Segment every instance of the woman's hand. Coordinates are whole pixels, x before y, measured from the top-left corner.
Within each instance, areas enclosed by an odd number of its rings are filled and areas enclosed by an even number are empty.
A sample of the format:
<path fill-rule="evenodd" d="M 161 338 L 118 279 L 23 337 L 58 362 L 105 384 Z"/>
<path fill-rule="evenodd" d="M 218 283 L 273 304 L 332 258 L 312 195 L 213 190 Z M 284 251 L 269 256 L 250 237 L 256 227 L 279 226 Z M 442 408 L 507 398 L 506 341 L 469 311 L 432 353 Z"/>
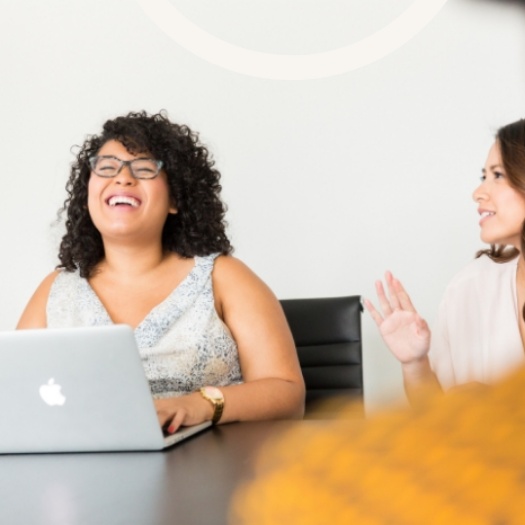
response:
<path fill-rule="evenodd" d="M 410 298 L 400 282 L 388 271 L 385 278 L 389 296 L 387 297 L 381 280 L 376 282 L 376 290 L 382 314 L 377 310 L 369 300 L 365 300 L 364 304 L 377 325 L 383 339 L 390 350 L 400 362 L 406 365 L 416 362 L 427 356 L 430 345 L 430 331 L 426 322 L 419 315 L 412 304 Z"/>
<path fill-rule="evenodd" d="M 153 400 L 154 402 L 161 427 L 171 434 L 177 431 L 180 426 L 192 426 L 212 419 L 213 412 L 213 408 L 210 402 L 203 398 L 199 392 L 186 395 Z"/>

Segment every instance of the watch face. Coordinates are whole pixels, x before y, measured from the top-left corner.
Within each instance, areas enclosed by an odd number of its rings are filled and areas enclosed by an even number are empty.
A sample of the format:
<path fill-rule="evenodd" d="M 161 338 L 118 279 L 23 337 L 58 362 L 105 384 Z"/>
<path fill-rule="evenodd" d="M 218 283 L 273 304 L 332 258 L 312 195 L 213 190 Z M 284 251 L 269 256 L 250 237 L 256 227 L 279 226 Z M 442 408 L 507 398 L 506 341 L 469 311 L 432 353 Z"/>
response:
<path fill-rule="evenodd" d="M 223 395 L 221 391 L 218 388 L 210 386 L 207 386 L 203 388 L 203 389 L 206 395 L 215 400 L 223 400 Z"/>

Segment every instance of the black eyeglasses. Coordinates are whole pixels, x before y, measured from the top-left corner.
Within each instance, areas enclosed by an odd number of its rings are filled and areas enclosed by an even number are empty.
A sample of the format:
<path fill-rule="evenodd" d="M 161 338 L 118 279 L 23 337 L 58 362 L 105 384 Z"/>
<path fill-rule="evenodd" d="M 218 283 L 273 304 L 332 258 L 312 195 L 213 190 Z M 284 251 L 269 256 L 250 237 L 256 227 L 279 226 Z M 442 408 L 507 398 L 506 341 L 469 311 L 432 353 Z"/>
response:
<path fill-rule="evenodd" d="M 164 162 L 148 158 L 141 158 L 125 161 L 113 156 L 106 156 L 101 156 L 89 157 L 89 163 L 93 172 L 98 176 L 106 178 L 111 178 L 117 176 L 125 165 L 129 166 L 131 174 L 135 179 L 153 179 L 158 175 Z"/>

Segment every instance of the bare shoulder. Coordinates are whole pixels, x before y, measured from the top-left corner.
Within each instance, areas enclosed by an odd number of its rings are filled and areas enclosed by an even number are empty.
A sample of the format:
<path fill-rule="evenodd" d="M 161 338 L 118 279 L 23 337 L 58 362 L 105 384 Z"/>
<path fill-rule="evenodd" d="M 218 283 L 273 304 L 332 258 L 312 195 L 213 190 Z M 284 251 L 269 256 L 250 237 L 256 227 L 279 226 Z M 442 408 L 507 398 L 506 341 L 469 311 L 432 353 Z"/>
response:
<path fill-rule="evenodd" d="M 269 292 L 270 291 L 266 284 L 244 263 L 240 260 L 232 256 L 225 256 L 221 255 L 216 259 L 213 272 L 213 279 L 214 287 L 219 289 L 233 285 L 241 287 L 245 286 L 265 289 Z"/>
<path fill-rule="evenodd" d="M 52 286 L 56 278 L 60 271 L 56 270 L 45 277 L 33 294 L 25 308 L 19 321 L 16 329 L 37 328 L 46 328 L 47 326 L 46 308 L 49 295 Z"/>
<path fill-rule="evenodd" d="M 238 273 L 239 272 L 248 272 L 252 273 L 248 266 L 240 260 L 230 255 L 219 255 L 216 259 L 214 265 L 214 272 L 216 275 L 221 274 L 225 274 L 225 275 Z"/>
<path fill-rule="evenodd" d="M 216 308 L 222 318 L 225 311 L 239 308 L 246 309 L 248 304 L 257 304 L 261 307 L 277 304 L 277 299 L 269 287 L 244 263 L 235 257 L 229 256 L 220 256 L 216 259 L 212 276 Z"/>

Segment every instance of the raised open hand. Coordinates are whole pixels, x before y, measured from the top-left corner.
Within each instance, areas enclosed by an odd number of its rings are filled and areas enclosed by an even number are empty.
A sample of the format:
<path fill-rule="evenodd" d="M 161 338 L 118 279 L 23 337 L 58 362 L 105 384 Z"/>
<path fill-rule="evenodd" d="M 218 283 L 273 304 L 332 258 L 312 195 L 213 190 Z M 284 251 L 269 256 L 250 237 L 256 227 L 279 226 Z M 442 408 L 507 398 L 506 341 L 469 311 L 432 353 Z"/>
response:
<path fill-rule="evenodd" d="M 380 307 L 382 313 L 379 312 L 369 300 L 365 300 L 364 304 L 377 325 L 383 339 L 390 350 L 402 364 L 408 364 L 419 360 L 427 355 L 430 347 L 430 331 L 425 320 L 421 318 L 413 306 L 409 296 L 399 280 L 394 277 L 390 272 L 386 272 L 385 279 L 388 292 L 388 297 L 381 281 L 376 281 L 376 289 Z"/>

